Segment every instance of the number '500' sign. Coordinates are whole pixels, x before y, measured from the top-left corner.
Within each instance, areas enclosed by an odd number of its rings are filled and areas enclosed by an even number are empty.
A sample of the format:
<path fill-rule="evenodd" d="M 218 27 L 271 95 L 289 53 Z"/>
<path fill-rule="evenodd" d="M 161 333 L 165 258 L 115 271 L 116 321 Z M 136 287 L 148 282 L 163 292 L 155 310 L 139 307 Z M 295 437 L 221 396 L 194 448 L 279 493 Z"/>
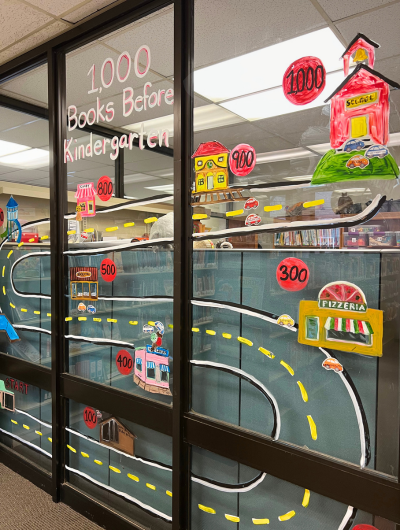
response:
<path fill-rule="evenodd" d="M 101 275 L 104 281 L 111 282 L 115 279 L 117 271 L 116 270 L 116 266 L 114 262 L 110 259 L 107 258 L 102 261 L 100 268 Z"/>

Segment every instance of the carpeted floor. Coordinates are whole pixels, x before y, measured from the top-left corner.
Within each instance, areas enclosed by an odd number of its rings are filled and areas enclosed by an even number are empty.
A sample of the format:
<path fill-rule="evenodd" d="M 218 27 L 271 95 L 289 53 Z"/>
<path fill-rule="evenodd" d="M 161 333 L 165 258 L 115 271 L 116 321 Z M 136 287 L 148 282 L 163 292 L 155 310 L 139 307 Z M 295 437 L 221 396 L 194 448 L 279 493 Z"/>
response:
<path fill-rule="evenodd" d="M 100 530 L 98 526 L 62 503 L 53 503 L 51 497 L 40 489 L 2 464 L 0 464 L 0 530 Z"/>

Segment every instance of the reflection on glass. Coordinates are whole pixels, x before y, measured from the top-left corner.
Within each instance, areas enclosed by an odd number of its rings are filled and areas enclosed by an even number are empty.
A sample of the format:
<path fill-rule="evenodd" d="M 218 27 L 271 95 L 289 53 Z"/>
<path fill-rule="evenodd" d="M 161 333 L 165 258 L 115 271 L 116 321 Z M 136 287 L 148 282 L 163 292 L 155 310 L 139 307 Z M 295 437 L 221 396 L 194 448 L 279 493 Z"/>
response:
<path fill-rule="evenodd" d="M 158 530 L 170 529 L 172 505 L 172 441 L 170 437 L 133 423 L 122 418 L 113 416 L 104 411 L 97 410 L 69 400 L 69 414 L 67 466 L 69 482 L 91 496 L 147 528 Z"/>
<path fill-rule="evenodd" d="M 341 40 L 327 27 L 315 27 L 315 7 L 307 6 L 304 18 L 288 23 L 288 12 L 282 5 L 271 19 L 267 3 L 259 2 L 244 23 L 240 11 L 228 10 L 216 43 L 211 48 L 203 28 L 215 21 L 206 1 L 195 1 L 195 72 L 194 151 L 192 157 L 193 279 L 192 406 L 195 411 L 359 466 L 397 477 L 398 464 L 397 429 L 398 401 L 387 389 L 398 385 L 398 263 L 400 204 L 398 137 L 399 133 L 397 82 L 386 77 L 384 57 L 393 51 L 389 44 L 386 52 L 366 34 L 347 35 Z M 227 27 L 237 28 L 241 35 L 234 43 Z M 264 15 L 271 21 L 259 28 L 257 20 Z M 285 24 L 276 34 L 280 11 Z"/>

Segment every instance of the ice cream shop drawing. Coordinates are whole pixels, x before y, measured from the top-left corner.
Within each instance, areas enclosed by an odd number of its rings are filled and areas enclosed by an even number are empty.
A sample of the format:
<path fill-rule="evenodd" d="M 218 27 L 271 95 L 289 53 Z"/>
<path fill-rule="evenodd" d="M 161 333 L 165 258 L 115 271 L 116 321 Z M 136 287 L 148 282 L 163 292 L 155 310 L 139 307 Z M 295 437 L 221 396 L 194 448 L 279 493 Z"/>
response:
<path fill-rule="evenodd" d="M 158 321 L 152 326 L 146 324 L 143 328 L 143 333 L 149 333 L 152 345 L 146 345 L 144 349 L 140 349 L 135 352 L 134 382 L 146 391 L 153 393 L 159 393 L 165 395 L 172 395 L 169 386 L 169 377 L 170 373 L 169 362 L 169 351 L 161 347 L 162 341 L 162 337 L 164 333 L 164 327 L 162 323 Z"/>
<path fill-rule="evenodd" d="M 77 200 L 77 204 L 80 208 L 81 217 L 90 217 L 95 216 L 96 210 L 95 201 L 95 197 L 97 193 L 94 187 L 93 181 L 89 183 L 78 184 L 76 194 L 75 192 L 75 197 Z"/>

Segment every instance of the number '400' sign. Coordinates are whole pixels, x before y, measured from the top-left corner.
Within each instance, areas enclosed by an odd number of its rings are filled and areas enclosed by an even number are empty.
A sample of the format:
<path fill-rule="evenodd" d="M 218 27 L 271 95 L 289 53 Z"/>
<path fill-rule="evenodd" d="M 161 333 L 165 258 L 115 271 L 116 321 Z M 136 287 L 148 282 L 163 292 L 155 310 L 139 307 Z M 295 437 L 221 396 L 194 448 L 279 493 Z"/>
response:
<path fill-rule="evenodd" d="M 118 369 L 119 372 L 124 375 L 128 375 L 132 372 L 133 366 L 133 359 L 131 355 L 128 351 L 124 350 L 120 350 L 117 355 L 116 358 L 116 365 Z"/>
<path fill-rule="evenodd" d="M 297 258 L 286 258 L 279 264 L 276 272 L 276 276 L 278 283 L 284 290 L 291 291 L 299 291 L 306 287 L 309 279 L 309 270 L 306 264 L 301 260 Z"/>
<path fill-rule="evenodd" d="M 282 83 L 285 97 L 292 103 L 296 105 L 305 105 L 316 99 L 323 90 L 326 82 L 326 74 L 325 69 L 320 59 L 315 57 L 304 57 L 292 63 L 287 69 L 284 75 Z"/>
<path fill-rule="evenodd" d="M 110 259 L 107 258 L 102 261 L 100 268 L 101 275 L 104 281 L 111 282 L 115 279 L 117 271 L 116 270 L 116 266 L 114 262 Z"/>

